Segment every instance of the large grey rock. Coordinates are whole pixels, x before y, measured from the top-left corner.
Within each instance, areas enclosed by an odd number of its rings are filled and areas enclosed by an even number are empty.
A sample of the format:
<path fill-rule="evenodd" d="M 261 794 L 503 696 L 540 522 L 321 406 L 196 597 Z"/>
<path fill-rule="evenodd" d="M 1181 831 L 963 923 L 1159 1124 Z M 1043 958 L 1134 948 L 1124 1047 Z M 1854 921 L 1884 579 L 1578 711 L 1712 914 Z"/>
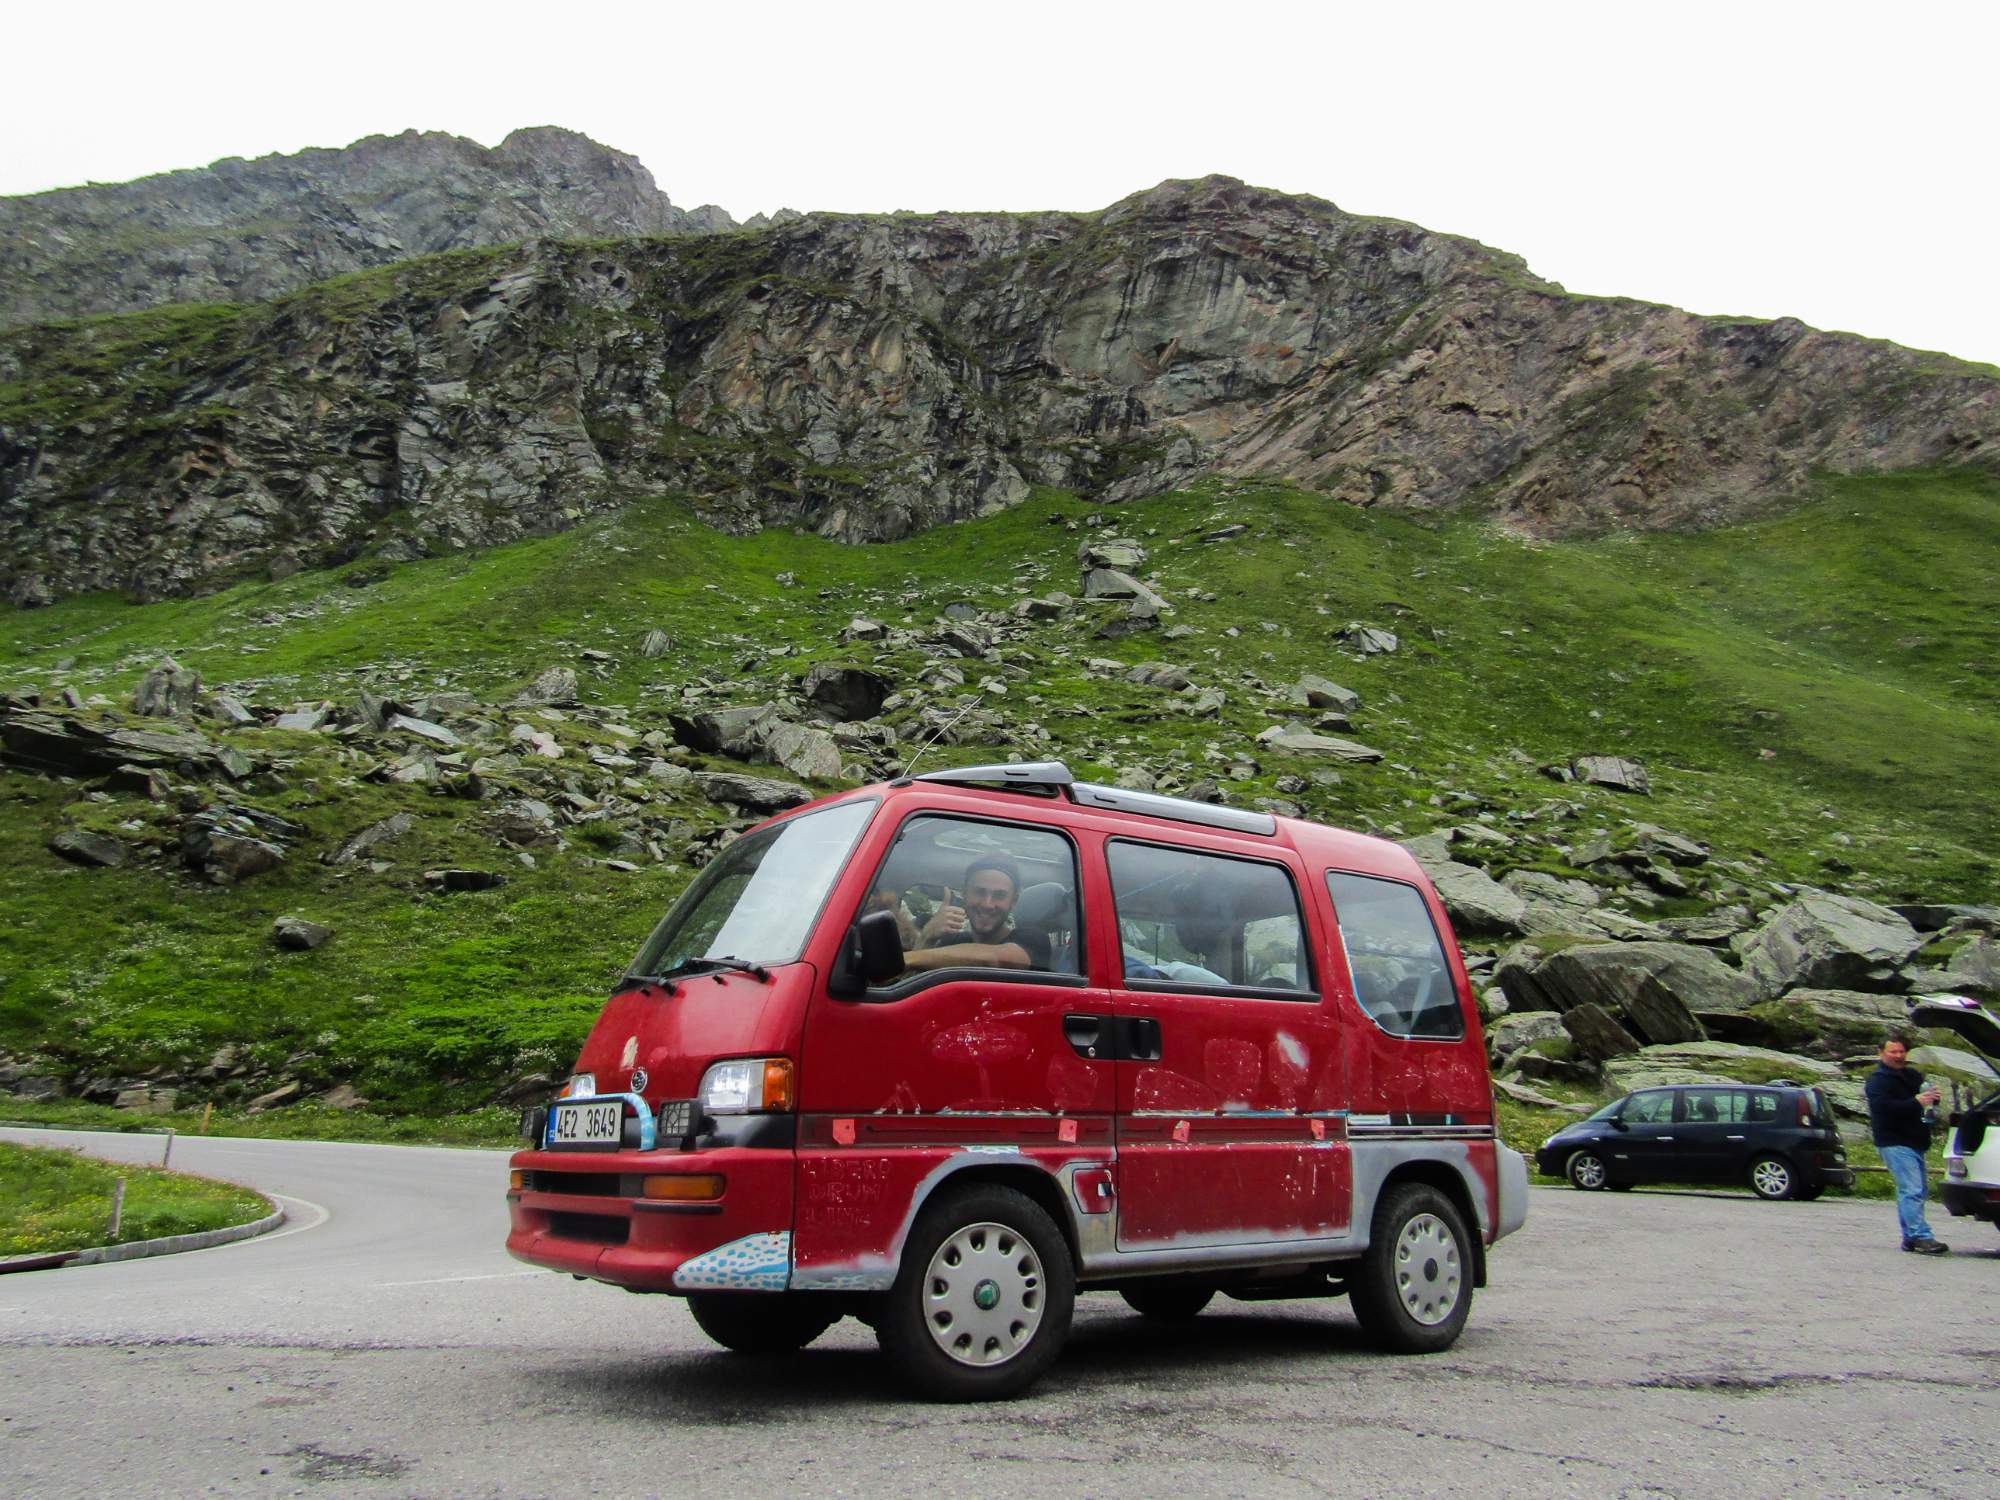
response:
<path fill-rule="evenodd" d="M 1658 942 L 1576 944 L 1550 955 L 1534 968 L 1531 987 L 1557 1009 L 1593 1002 L 1643 1028 L 1638 1015 L 1663 1028 L 1684 1033 L 1704 1014 L 1739 1014 L 1748 1010 L 1760 996 L 1755 986 L 1708 950 L 1687 945 Z M 1497 975 L 1513 1000 L 1509 973 Z"/>
<path fill-rule="evenodd" d="M 1646 975 L 1623 1004 L 1622 1014 L 1629 1027 L 1650 1044 L 1667 1044 L 1706 1040 L 1707 1032 L 1688 1007 L 1655 975 Z"/>
<path fill-rule="evenodd" d="M 1908 1008 L 1904 997 L 1880 993 L 1825 989 L 1798 989 L 1753 1007 L 1743 1023 L 1733 1028 L 1747 1041 L 1835 1059 L 1876 1050 L 1889 1035 L 1908 1029 Z"/>
<path fill-rule="evenodd" d="M 1644 764 L 1637 760 L 1621 757 L 1586 755 L 1572 761 L 1571 770 L 1576 780 L 1641 794 L 1650 794 L 1650 780 Z"/>
<path fill-rule="evenodd" d="M 771 759 L 794 775 L 815 780 L 832 780 L 841 777 L 842 761 L 839 746 L 832 736 L 820 729 L 793 724 L 780 724 L 771 731 L 766 748 Z"/>
<path fill-rule="evenodd" d="M 1640 1050 L 1640 1043 L 1604 1007 L 1586 1002 L 1562 1013 L 1560 1023 L 1568 1033 L 1577 1052 L 1600 1062 Z"/>
<path fill-rule="evenodd" d="M 1919 932 L 1932 933 L 1956 929 L 1985 932 L 1989 935 L 2000 935 L 2000 905 L 1907 904 L 1891 906 L 1892 910 L 1909 921 Z"/>
<path fill-rule="evenodd" d="M 1388 630 L 1353 622 L 1335 637 L 1342 646 L 1363 656 L 1395 653 L 1399 648 L 1400 642 L 1396 634 Z"/>
<path fill-rule="evenodd" d="M 134 712 L 144 716 L 177 718 L 190 716 L 200 692 L 201 680 L 198 672 L 182 667 L 171 655 L 163 658 L 144 674 L 135 692 L 133 703 Z"/>
<path fill-rule="evenodd" d="M 1489 1055 L 1497 1062 L 1503 1063 L 1523 1048 L 1536 1042 L 1568 1034 L 1559 1017 L 1552 1011 L 1526 1011 L 1507 1014 L 1486 1027 L 1485 1034 Z"/>
<path fill-rule="evenodd" d="M 2000 1082 L 2000 1076 L 1989 1062 L 1977 1054 L 1964 1049 L 1938 1045 L 1924 1045 L 1910 1049 L 1908 1055 L 1909 1062 L 1926 1073 L 1940 1069 L 1946 1069 L 1967 1075 L 1972 1080 L 1982 1083 Z"/>
<path fill-rule="evenodd" d="M 1606 1085 L 1619 1091 L 1672 1084 L 1714 1082 L 1770 1082 L 1784 1077 L 1800 1083 L 1820 1085 L 1840 1079 L 1841 1069 L 1835 1064 L 1770 1049 L 1712 1040 L 1652 1047 L 1606 1062 L 1602 1071 Z"/>
<path fill-rule="evenodd" d="M 115 868 L 128 863 L 131 856 L 129 849 L 115 838 L 83 828 L 66 827 L 59 830 L 48 842 L 50 850 L 74 863 L 92 867 Z"/>
<path fill-rule="evenodd" d="M 446 747 L 456 747 L 460 742 L 459 737 L 452 731 L 444 726 L 429 721 L 398 713 L 388 716 L 385 725 L 385 729 L 414 735 Z"/>
<path fill-rule="evenodd" d="M 1292 700 L 1309 707 L 1334 709 L 1344 714 L 1357 713 L 1363 704 L 1360 695 L 1319 675 L 1308 673 L 1302 675 L 1292 689 Z"/>
<path fill-rule="evenodd" d="M 1474 866 L 1449 861 L 1425 865 L 1425 871 L 1436 888 L 1455 929 L 1463 933 L 1514 934 L 1521 932 L 1527 904 L 1518 896 Z"/>
<path fill-rule="evenodd" d="M 1987 998 L 2000 998 L 2000 941 L 1981 935 L 1969 939 L 1953 955 L 1943 971 L 1943 989 L 1969 991 Z"/>
<path fill-rule="evenodd" d="M 185 862 L 219 884 L 234 884 L 275 868 L 284 860 L 285 851 L 281 846 L 204 815 L 191 820 L 182 829 L 181 846 Z"/>
<path fill-rule="evenodd" d="M 881 674 L 853 664 L 822 663 L 809 670 L 801 683 L 801 695 L 829 718 L 845 722 L 868 720 L 879 714 L 894 684 Z"/>
<path fill-rule="evenodd" d="M 1894 990 L 1908 987 L 1901 970 L 1925 940 L 1908 922 L 1887 908 L 1859 898 L 1811 891 L 1787 905 L 1749 939 L 1743 951 L 1743 969 L 1768 997 L 1796 988 Z"/>
<path fill-rule="evenodd" d="M 723 772 L 697 772 L 694 779 L 704 794 L 712 801 L 737 807 L 750 812 L 769 813 L 800 805 L 813 799 L 809 790 L 796 784 L 773 779 Z"/>
<path fill-rule="evenodd" d="M 1148 555 L 1145 547 L 1133 540 L 1122 538 L 1109 539 L 1087 539 L 1080 544 L 1077 551 L 1077 560 L 1086 571 L 1095 569 L 1132 570 L 1143 565 Z"/>
<path fill-rule="evenodd" d="M 414 820 L 409 813 L 396 813 L 357 832 L 322 857 L 322 862 L 329 865 L 344 865 L 354 862 L 380 844 L 406 834 L 414 825 Z"/>
<path fill-rule="evenodd" d="M 1185 668 L 1165 662 L 1146 662 L 1132 667 L 1126 675 L 1128 680 L 1139 685 L 1153 686 L 1177 693 L 1190 685 L 1191 680 Z"/>
<path fill-rule="evenodd" d="M 517 694 L 513 702 L 518 705 L 559 707 L 572 706 L 578 704 L 578 680 L 574 669 L 553 666 L 543 672 Z"/>
<path fill-rule="evenodd" d="M 782 723 L 775 706 L 767 704 L 720 709 L 687 716 L 674 716 L 671 721 L 677 741 L 689 748 L 707 754 L 719 754 L 745 762 L 760 759 L 769 745 L 771 735 Z"/>
<path fill-rule="evenodd" d="M 1271 748 L 1292 753 L 1324 756 L 1351 763 L 1373 763 L 1384 759 L 1383 752 L 1355 741 L 1316 734 L 1293 725 L 1272 725 L 1257 736 L 1258 742 Z"/>
<path fill-rule="evenodd" d="M 277 946 L 294 951 L 309 951 L 321 946 L 333 935 L 330 927 L 291 915 L 284 915 L 275 920 L 272 930 L 272 937 Z"/>

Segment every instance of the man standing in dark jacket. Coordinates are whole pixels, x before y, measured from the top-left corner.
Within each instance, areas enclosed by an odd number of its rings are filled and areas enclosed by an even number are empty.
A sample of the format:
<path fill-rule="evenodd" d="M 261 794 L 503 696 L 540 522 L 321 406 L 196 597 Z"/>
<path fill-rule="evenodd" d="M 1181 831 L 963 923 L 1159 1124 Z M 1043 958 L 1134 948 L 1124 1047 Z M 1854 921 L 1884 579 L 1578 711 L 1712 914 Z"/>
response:
<path fill-rule="evenodd" d="M 1893 1177 L 1904 1251 L 1933 1255 L 1946 1253 L 1949 1247 L 1934 1236 L 1924 1217 L 1927 1188 L 1925 1158 L 1931 1143 L 1931 1130 L 1925 1118 L 1926 1109 L 1939 1103 L 1939 1090 L 1926 1086 L 1922 1074 L 1907 1064 L 1907 1043 L 1893 1037 L 1881 1045 L 1879 1066 L 1866 1078 L 1865 1089 L 1874 1143 Z"/>

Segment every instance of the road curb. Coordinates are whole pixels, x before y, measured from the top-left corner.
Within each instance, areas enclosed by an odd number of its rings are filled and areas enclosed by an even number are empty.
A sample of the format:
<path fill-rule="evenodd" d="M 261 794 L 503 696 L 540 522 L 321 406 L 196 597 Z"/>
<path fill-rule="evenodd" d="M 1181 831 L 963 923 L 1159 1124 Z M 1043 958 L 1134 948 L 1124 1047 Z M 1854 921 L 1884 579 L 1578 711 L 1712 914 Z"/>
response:
<path fill-rule="evenodd" d="M 0 1260 L 0 1273 L 126 1261 L 211 1248 L 264 1234 L 286 1222 L 286 1210 L 268 1195 L 261 1195 L 273 1211 L 258 1220 L 225 1228 L 84 1249 L 78 1251 L 17 1257 Z"/>

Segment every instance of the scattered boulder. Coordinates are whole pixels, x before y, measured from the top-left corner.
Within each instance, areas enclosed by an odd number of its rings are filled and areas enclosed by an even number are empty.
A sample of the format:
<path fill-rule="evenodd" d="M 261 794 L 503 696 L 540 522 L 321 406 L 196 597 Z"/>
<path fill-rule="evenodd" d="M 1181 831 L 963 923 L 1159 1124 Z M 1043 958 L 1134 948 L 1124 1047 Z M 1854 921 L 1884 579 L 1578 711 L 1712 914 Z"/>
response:
<path fill-rule="evenodd" d="M 326 725 L 332 706 L 328 701 L 295 708 L 280 715 L 275 721 L 274 728 L 296 732 L 317 732 Z"/>
<path fill-rule="evenodd" d="M 277 946 L 291 951 L 309 951 L 322 946 L 332 935 L 332 928 L 294 916 L 287 915 L 276 918 L 272 930 L 272 937 Z"/>
<path fill-rule="evenodd" d="M 1937 1045 L 1925 1045 L 1909 1049 L 1908 1060 L 1920 1070 L 1928 1073 L 1941 1069 L 1964 1074 L 1981 1085 L 2000 1082 L 2000 1076 L 1988 1062 L 1977 1054 L 1963 1049 Z"/>
<path fill-rule="evenodd" d="M 1906 920 L 1887 908 L 1862 899 L 1823 892 L 1809 892 L 1781 909 L 1747 941 L 1742 954 L 1744 971 L 1768 998 L 1796 988 L 1887 990 L 1908 988 L 1902 969 L 1925 940 Z"/>
<path fill-rule="evenodd" d="M 77 827 L 64 827 L 47 842 L 51 851 L 74 863 L 92 867 L 115 868 L 125 865 L 131 857 L 127 847 L 110 836 Z"/>
<path fill-rule="evenodd" d="M 1316 734 L 1293 725 L 1272 725 L 1257 736 L 1257 742 L 1274 749 L 1300 754 L 1324 755 L 1350 763 L 1374 763 L 1385 759 L 1383 752 L 1355 741 Z"/>
<path fill-rule="evenodd" d="M 218 693 L 211 696 L 203 706 L 208 716 L 228 726 L 238 727 L 256 722 L 254 714 L 236 697 L 223 693 Z"/>
<path fill-rule="evenodd" d="M 225 812 L 210 811 L 195 815 L 182 827 L 181 846 L 184 862 L 218 884 L 233 884 L 278 867 L 285 857 L 284 847 L 256 836 L 248 820 Z"/>
<path fill-rule="evenodd" d="M 1147 662 L 1132 667 L 1126 674 L 1127 680 L 1139 685 L 1159 687 L 1168 691 L 1177 692 L 1189 686 L 1192 679 L 1184 668 L 1164 662 Z"/>
<path fill-rule="evenodd" d="M 672 647 L 671 637 L 664 631 L 657 628 L 649 631 L 642 642 L 640 649 L 641 656 L 646 659 L 657 659 L 665 655 Z"/>
<path fill-rule="evenodd" d="M 1564 1010 L 1589 1002 L 1626 1017 L 1648 980 L 1653 980 L 1695 1020 L 1744 1014 L 1761 998 L 1755 985 L 1706 949 L 1673 942 L 1581 942 L 1534 962 L 1534 948 L 1522 946 L 1501 960 L 1493 974 L 1515 1010 Z M 1639 1003 L 1657 1017 L 1673 1013 L 1654 998 Z"/>
<path fill-rule="evenodd" d="M 577 676 L 573 669 L 553 667 L 541 673 L 513 699 L 515 705 L 560 707 L 575 706 L 579 701 Z"/>
<path fill-rule="evenodd" d="M 820 711 L 835 720 L 847 722 L 871 719 L 879 715 L 892 687 L 890 680 L 879 673 L 851 664 L 823 663 L 812 668 L 801 682 L 801 694 Z"/>
<path fill-rule="evenodd" d="M 712 801 L 756 813 L 773 813 L 812 800 L 813 794 L 807 789 L 790 782 L 725 772 L 696 772 L 694 779 L 704 794 Z"/>
<path fill-rule="evenodd" d="M 1334 637 L 1340 645 L 1363 656 L 1394 653 L 1399 650 L 1400 642 L 1396 634 L 1387 630 L 1358 623 L 1351 623 Z"/>
<path fill-rule="evenodd" d="M 365 828 L 353 835 L 322 857 L 322 862 L 329 865 L 342 865 L 352 863 L 381 843 L 407 833 L 415 824 L 409 813 L 397 813 Z"/>
<path fill-rule="evenodd" d="M 446 747 L 454 747 L 461 743 L 457 735 L 449 729 L 439 724 L 400 713 L 390 714 L 385 723 L 386 729 L 415 735 Z"/>
<path fill-rule="evenodd" d="M 1584 1003 L 1561 1014 L 1560 1023 L 1569 1035 L 1576 1051 L 1584 1056 L 1601 1062 L 1640 1050 L 1640 1043 L 1604 1008 L 1593 1003 Z"/>
<path fill-rule="evenodd" d="M 250 1100 L 246 1107 L 246 1112 L 255 1113 L 296 1102 L 304 1096 L 304 1085 L 296 1080 L 287 1080 L 276 1087 Z"/>
<path fill-rule="evenodd" d="M 2000 998 L 2000 943 L 1984 935 L 1971 938 L 1953 954 L 1942 974 L 1942 988 L 1947 990 L 1968 991 L 1986 998 Z"/>
<path fill-rule="evenodd" d="M 1840 1080 L 1839 1065 L 1759 1047 L 1712 1040 L 1646 1048 L 1605 1063 L 1602 1075 L 1607 1086 L 1620 1092 L 1645 1087 L 1687 1083 L 1773 1082 L 1782 1079 L 1819 1085 Z"/>
<path fill-rule="evenodd" d="M 182 667 L 171 655 L 163 658 L 144 674 L 135 692 L 132 710 L 140 716 L 178 718 L 187 717 L 192 713 L 202 685 L 198 672 Z"/>
<path fill-rule="evenodd" d="M 880 642 L 887 639 L 889 632 L 887 626 L 881 622 L 864 616 L 854 616 L 841 633 L 841 639 L 850 642 Z"/>
<path fill-rule="evenodd" d="M 1520 933 L 1527 906 L 1520 897 L 1472 865 L 1448 861 L 1423 865 L 1457 930 L 1463 933 Z"/>
<path fill-rule="evenodd" d="M 1013 613 L 1024 618 L 1037 621 L 1048 621 L 1063 618 L 1074 602 L 1068 594 L 1052 594 L 1046 596 L 1025 598 L 1015 604 Z"/>
<path fill-rule="evenodd" d="M 1569 768 L 1576 781 L 1650 796 L 1650 779 L 1643 762 L 1634 759 L 1608 756 L 1586 755 L 1574 759 Z"/>
<path fill-rule="evenodd" d="M 497 888 L 506 884 L 506 878 L 496 872 L 459 868 L 425 870 L 423 877 L 425 884 L 434 889 L 449 893 L 474 892 Z"/>
<path fill-rule="evenodd" d="M 1559 1017 L 1551 1011 L 1529 1011 L 1506 1014 L 1486 1028 L 1485 1034 L 1489 1055 L 1496 1063 L 1503 1063 L 1515 1053 L 1535 1042 L 1567 1035 Z"/>
<path fill-rule="evenodd" d="M 820 729 L 786 723 L 778 725 L 770 731 L 766 748 L 771 760 L 796 776 L 819 780 L 838 780 L 843 769 L 839 747 L 831 735 Z"/>
<path fill-rule="evenodd" d="M 1807 988 L 1795 990 L 1752 1007 L 1741 1023 L 1719 1027 L 1732 1038 L 1835 1059 L 1853 1054 L 1874 1052 L 1890 1034 L 1907 1029 L 1907 1003 L 1901 996 L 1848 990 Z"/>
<path fill-rule="evenodd" d="M 1920 932 L 1933 933 L 1954 930 L 1980 931 L 1990 935 L 2000 935 L 2000 906 L 1951 905 L 1947 904 L 1909 904 L 1890 907 Z"/>
<path fill-rule="evenodd" d="M 1336 710 L 1343 714 L 1354 714 L 1360 710 L 1363 702 L 1358 694 L 1321 676 L 1309 673 L 1301 676 L 1292 689 L 1292 700 L 1307 707 Z"/>
<path fill-rule="evenodd" d="M 1086 572 L 1101 569 L 1130 571 L 1144 565 L 1148 553 L 1142 544 L 1126 538 L 1104 539 L 1088 539 L 1080 543 L 1077 552 L 1077 561 Z"/>

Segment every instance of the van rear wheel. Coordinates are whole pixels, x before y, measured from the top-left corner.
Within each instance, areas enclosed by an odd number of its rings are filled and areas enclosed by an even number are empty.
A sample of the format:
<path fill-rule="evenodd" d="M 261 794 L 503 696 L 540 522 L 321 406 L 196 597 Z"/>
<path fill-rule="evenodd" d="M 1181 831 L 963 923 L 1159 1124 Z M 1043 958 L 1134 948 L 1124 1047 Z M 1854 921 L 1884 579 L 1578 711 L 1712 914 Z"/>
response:
<path fill-rule="evenodd" d="M 828 1298 L 804 1293 L 725 1292 L 721 1293 L 691 1293 L 686 1300 L 696 1322 L 713 1341 L 734 1352 L 751 1355 L 772 1355 L 796 1352 L 824 1333 L 839 1319 L 839 1313 L 827 1307 Z"/>
<path fill-rule="evenodd" d="M 1198 1316 L 1214 1298 L 1215 1291 L 1211 1286 L 1158 1285 L 1122 1289 L 1121 1296 L 1134 1311 L 1146 1317 L 1163 1321 L 1186 1322 Z"/>
<path fill-rule="evenodd" d="M 1452 1346 L 1466 1323 L 1472 1298 L 1472 1253 L 1464 1219 L 1446 1194 L 1425 1183 L 1405 1182 L 1383 1194 L 1374 1216 L 1370 1245 L 1350 1286 L 1350 1301 L 1365 1333 L 1379 1346 L 1399 1353 L 1434 1353 Z"/>
<path fill-rule="evenodd" d="M 1777 1201 L 1793 1198 L 1799 1190 L 1799 1179 L 1797 1173 L 1787 1161 L 1777 1155 L 1763 1155 L 1752 1162 L 1749 1172 L 1749 1183 L 1755 1195 L 1766 1200 Z"/>
<path fill-rule="evenodd" d="M 982 1184 L 943 1193 L 921 1213 L 906 1241 L 899 1275 L 878 1313 L 877 1338 L 898 1375 L 918 1396 L 934 1400 L 988 1400 L 1015 1395 L 1033 1382 L 1057 1356 L 1068 1335 L 1074 1308 L 1075 1273 L 1067 1243 L 1048 1214 L 1027 1195 L 999 1185 Z"/>

